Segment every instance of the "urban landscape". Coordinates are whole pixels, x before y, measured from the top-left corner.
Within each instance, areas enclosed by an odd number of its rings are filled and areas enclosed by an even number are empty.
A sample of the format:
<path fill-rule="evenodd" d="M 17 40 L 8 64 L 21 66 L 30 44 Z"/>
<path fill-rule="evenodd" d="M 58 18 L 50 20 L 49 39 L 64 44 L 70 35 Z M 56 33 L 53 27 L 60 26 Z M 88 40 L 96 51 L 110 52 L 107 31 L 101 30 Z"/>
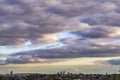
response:
<path fill-rule="evenodd" d="M 120 0 L 0 0 L 0 80 L 120 80 Z"/>
<path fill-rule="evenodd" d="M 108 73 L 104 74 L 82 74 L 84 73 L 75 74 L 67 72 L 67 73 L 64 71 L 59 72 L 55 74 L 46 74 L 32 73 L 25 73 L 17 74 L 13 74 L 13 71 L 11 71 L 10 74 L 2 75 L 0 75 L 0 80 L 120 80 L 120 74 L 106 74 Z"/>

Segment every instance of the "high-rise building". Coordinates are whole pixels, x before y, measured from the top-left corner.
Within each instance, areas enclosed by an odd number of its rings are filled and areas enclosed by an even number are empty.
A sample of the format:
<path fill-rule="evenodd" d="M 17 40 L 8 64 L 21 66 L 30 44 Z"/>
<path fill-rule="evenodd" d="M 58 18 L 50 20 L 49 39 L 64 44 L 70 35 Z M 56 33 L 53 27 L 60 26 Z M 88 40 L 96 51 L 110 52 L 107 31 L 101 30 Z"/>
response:
<path fill-rule="evenodd" d="M 13 71 L 10 71 L 10 75 L 13 75 Z"/>

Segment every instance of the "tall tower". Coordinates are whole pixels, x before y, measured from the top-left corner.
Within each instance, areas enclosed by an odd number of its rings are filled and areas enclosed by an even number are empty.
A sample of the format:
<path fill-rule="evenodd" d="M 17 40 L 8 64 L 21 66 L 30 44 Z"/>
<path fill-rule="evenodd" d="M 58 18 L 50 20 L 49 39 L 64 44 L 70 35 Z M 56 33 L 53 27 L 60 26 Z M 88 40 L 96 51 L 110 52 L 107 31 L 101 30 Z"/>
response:
<path fill-rule="evenodd" d="M 10 71 L 10 75 L 13 75 L 13 71 Z"/>

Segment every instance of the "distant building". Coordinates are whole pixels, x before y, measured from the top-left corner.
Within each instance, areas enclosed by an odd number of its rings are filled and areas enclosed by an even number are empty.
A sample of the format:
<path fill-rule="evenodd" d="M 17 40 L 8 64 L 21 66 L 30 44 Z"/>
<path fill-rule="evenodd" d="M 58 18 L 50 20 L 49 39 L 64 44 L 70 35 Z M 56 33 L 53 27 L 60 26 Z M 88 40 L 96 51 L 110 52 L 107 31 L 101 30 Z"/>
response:
<path fill-rule="evenodd" d="M 10 75 L 13 75 L 13 71 L 10 71 Z"/>

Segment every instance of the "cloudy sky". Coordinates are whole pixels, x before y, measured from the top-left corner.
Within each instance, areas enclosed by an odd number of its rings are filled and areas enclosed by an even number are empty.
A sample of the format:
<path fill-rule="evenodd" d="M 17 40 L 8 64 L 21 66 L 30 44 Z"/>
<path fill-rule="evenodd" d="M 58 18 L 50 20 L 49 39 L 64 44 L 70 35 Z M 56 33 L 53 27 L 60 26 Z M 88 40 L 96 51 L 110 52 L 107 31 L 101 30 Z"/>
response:
<path fill-rule="evenodd" d="M 5 73 L 11 70 L 18 72 L 33 72 L 50 73 L 54 73 L 61 70 L 64 70 L 76 73 L 80 72 L 89 73 L 107 73 L 105 72 L 114 73 L 119 70 L 120 60 L 120 0 L 0 0 L 0 73 Z"/>

